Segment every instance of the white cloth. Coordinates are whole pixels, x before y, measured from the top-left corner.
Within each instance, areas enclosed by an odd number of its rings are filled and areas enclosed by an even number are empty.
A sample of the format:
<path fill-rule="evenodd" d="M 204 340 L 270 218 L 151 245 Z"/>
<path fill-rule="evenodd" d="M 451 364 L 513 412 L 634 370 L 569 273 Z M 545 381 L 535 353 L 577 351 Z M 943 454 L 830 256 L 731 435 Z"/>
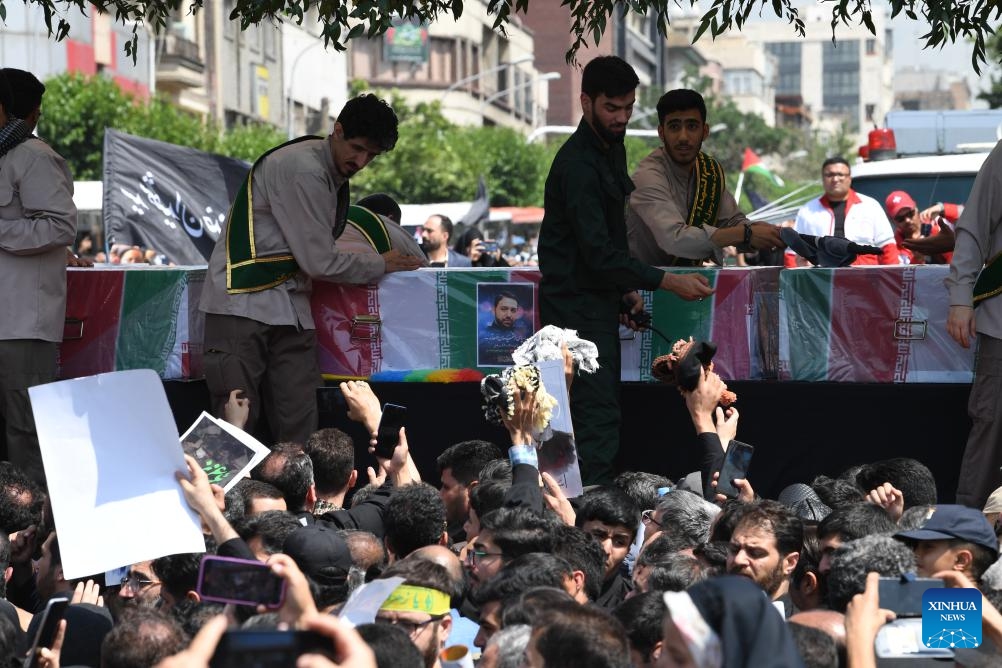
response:
<path fill-rule="evenodd" d="M 552 325 L 547 325 L 523 342 L 512 354 L 512 359 L 516 365 L 531 365 L 540 361 L 563 360 L 562 344 L 566 343 L 578 369 L 588 373 L 593 373 L 599 368 L 597 346 L 592 342 L 578 337 L 575 329 L 565 329 Z"/>

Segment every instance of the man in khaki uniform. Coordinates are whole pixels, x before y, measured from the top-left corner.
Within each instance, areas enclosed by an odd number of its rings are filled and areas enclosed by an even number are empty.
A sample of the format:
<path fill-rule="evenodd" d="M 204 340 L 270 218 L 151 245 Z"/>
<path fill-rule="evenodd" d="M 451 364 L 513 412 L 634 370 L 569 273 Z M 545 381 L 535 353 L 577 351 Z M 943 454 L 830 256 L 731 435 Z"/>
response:
<path fill-rule="evenodd" d="M 45 87 L 34 75 L 22 70 L 7 68 L 0 70 L 0 175 L 0 311 L 0 409 L 6 424 L 7 458 L 39 482 L 44 483 L 44 474 L 27 388 L 55 380 L 57 371 L 57 345 L 62 339 L 65 317 L 67 248 L 75 239 L 77 211 L 72 199 L 73 180 L 64 160 L 46 144 L 32 134 L 40 115 L 40 106 Z"/>
<path fill-rule="evenodd" d="M 377 156 L 392 149 L 397 139 L 397 119 L 389 105 L 373 95 L 363 95 L 346 102 L 329 137 L 305 137 L 288 142 L 264 154 L 254 164 L 234 202 L 211 257 L 200 306 L 206 314 L 204 341 L 204 369 L 214 412 L 219 415 L 232 390 L 243 390 L 250 403 L 250 415 L 245 428 L 252 433 L 263 409 L 275 441 L 304 442 L 319 425 L 315 389 L 322 384 L 315 349 L 315 326 L 309 305 L 313 279 L 355 284 L 371 283 L 389 272 L 417 269 L 423 260 L 391 249 L 381 254 L 345 252 L 334 243 L 345 228 L 349 201 L 349 179 Z"/>

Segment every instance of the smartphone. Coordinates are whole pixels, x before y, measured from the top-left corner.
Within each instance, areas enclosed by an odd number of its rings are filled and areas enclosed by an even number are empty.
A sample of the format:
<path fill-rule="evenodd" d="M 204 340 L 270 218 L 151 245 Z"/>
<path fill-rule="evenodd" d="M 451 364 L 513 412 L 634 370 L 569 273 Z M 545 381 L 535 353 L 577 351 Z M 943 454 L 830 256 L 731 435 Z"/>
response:
<path fill-rule="evenodd" d="M 899 618 L 906 617 L 922 617 L 922 600 L 924 592 L 931 588 L 941 588 L 946 586 L 942 579 L 917 577 L 912 579 L 908 579 L 900 577 L 880 577 L 879 582 L 879 602 L 880 608 L 891 610 L 896 613 Z"/>
<path fill-rule="evenodd" d="M 922 237 L 926 237 L 930 236 L 932 229 L 932 225 L 929 223 L 922 223 L 920 226 L 920 234 Z"/>
<path fill-rule="evenodd" d="M 718 478 L 716 492 L 730 498 L 738 497 L 739 491 L 733 484 L 734 479 L 743 479 L 747 477 L 747 473 L 754 450 L 753 446 L 732 439 L 729 444 L 725 455 L 725 459 Z"/>
<path fill-rule="evenodd" d="M 38 666 L 38 650 L 46 647 L 51 648 L 58 630 L 59 624 L 69 603 L 69 599 L 64 597 L 49 599 L 42 614 L 42 619 L 23 664 L 24 668 L 34 668 Z"/>
<path fill-rule="evenodd" d="M 377 442 L 374 453 L 377 457 L 387 459 L 392 458 L 395 447 L 399 444 L 399 431 L 405 424 L 407 409 L 403 406 L 388 403 L 384 405 L 381 418 L 377 432 Z"/>
<path fill-rule="evenodd" d="M 483 240 L 481 249 L 483 253 L 493 253 L 498 251 L 499 247 L 497 242 L 492 240 L 491 241 Z"/>
<path fill-rule="evenodd" d="M 256 606 L 261 604 L 272 609 L 281 607 L 284 600 L 286 589 L 285 580 L 274 574 L 269 566 L 259 561 L 209 555 L 205 555 L 202 559 L 197 584 L 197 591 L 203 600 L 240 605 Z"/>
<path fill-rule="evenodd" d="M 310 653 L 321 654 L 333 660 L 333 640 L 315 632 L 307 631 L 290 631 L 246 629 L 225 631 L 209 663 L 212 668 L 284 668 L 295 665 L 298 657 L 303 654 Z"/>

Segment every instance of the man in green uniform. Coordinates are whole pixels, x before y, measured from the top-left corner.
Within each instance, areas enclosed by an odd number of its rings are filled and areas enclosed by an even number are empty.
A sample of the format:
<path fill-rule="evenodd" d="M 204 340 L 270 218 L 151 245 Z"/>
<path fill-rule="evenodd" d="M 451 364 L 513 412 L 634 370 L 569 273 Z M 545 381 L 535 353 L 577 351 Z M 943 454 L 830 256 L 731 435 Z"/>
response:
<path fill-rule="evenodd" d="M 575 329 L 598 346 L 600 370 L 576 377 L 571 394 L 571 411 L 584 484 L 610 483 L 614 475 L 613 461 L 619 447 L 620 425 L 619 393 L 620 373 L 620 344 L 618 334 L 621 306 L 636 313 L 643 307 L 638 288 L 670 290 L 685 300 L 701 299 L 713 292 L 705 278 L 698 274 L 671 274 L 633 259 L 628 251 L 625 217 L 626 196 L 635 188 L 628 175 L 623 140 L 633 109 L 638 78 L 632 67 L 617 56 L 602 56 L 591 60 L 583 70 L 581 100 L 583 116 L 578 128 L 556 155 L 545 184 L 545 212 L 538 244 L 541 278 L 540 309 L 542 323 Z"/>

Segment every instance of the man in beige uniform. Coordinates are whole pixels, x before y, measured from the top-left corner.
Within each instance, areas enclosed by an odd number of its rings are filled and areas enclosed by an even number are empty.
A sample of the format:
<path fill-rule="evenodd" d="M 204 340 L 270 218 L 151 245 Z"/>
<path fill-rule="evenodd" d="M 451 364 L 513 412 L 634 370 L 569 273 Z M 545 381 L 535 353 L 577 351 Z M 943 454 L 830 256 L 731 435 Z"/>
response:
<path fill-rule="evenodd" d="M 397 139 L 397 117 L 385 102 L 370 94 L 351 99 L 343 108 L 329 138 L 307 137 L 279 146 L 258 159 L 237 196 L 212 255 L 200 307 L 206 314 L 204 343 L 206 380 L 215 413 L 222 416 L 222 407 L 232 390 L 243 390 L 250 401 L 250 416 L 245 429 L 253 431 L 263 408 L 275 441 L 304 442 L 317 427 L 318 417 L 315 390 L 322 383 L 315 352 L 315 327 L 310 308 L 311 280 L 317 279 L 348 283 L 369 283 L 389 272 L 416 269 L 422 261 L 394 250 L 378 254 L 345 252 L 334 244 L 345 227 L 349 195 L 348 180 L 378 155 L 393 148 Z"/>
<path fill-rule="evenodd" d="M 34 479 L 44 483 L 44 475 L 27 388 L 55 380 L 57 371 L 57 345 L 62 339 L 65 318 L 67 246 L 75 240 L 76 210 L 72 198 L 73 180 L 64 160 L 46 144 L 31 134 L 38 121 L 44 85 L 29 72 L 8 68 L 0 71 L 0 148 L 0 278 L 3 288 L 0 292 L 0 407 L 6 426 L 7 457 Z"/>
<path fill-rule="evenodd" d="M 711 257 L 717 264 L 722 264 L 722 247 L 739 246 L 745 250 L 783 247 L 778 228 L 768 223 L 750 221 L 739 211 L 733 196 L 725 188 L 723 171 L 715 160 L 700 151 L 702 143 L 709 133 L 705 102 L 699 92 L 678 88 L 663 95 L 657 105 L 659 120 L 658 133 L 663 145 L 642 160 L 632 178 L 636 188 L 630 195 L 627 222 L 630 255 L 645 263 L 656 266 L 697 266 Z"/>

